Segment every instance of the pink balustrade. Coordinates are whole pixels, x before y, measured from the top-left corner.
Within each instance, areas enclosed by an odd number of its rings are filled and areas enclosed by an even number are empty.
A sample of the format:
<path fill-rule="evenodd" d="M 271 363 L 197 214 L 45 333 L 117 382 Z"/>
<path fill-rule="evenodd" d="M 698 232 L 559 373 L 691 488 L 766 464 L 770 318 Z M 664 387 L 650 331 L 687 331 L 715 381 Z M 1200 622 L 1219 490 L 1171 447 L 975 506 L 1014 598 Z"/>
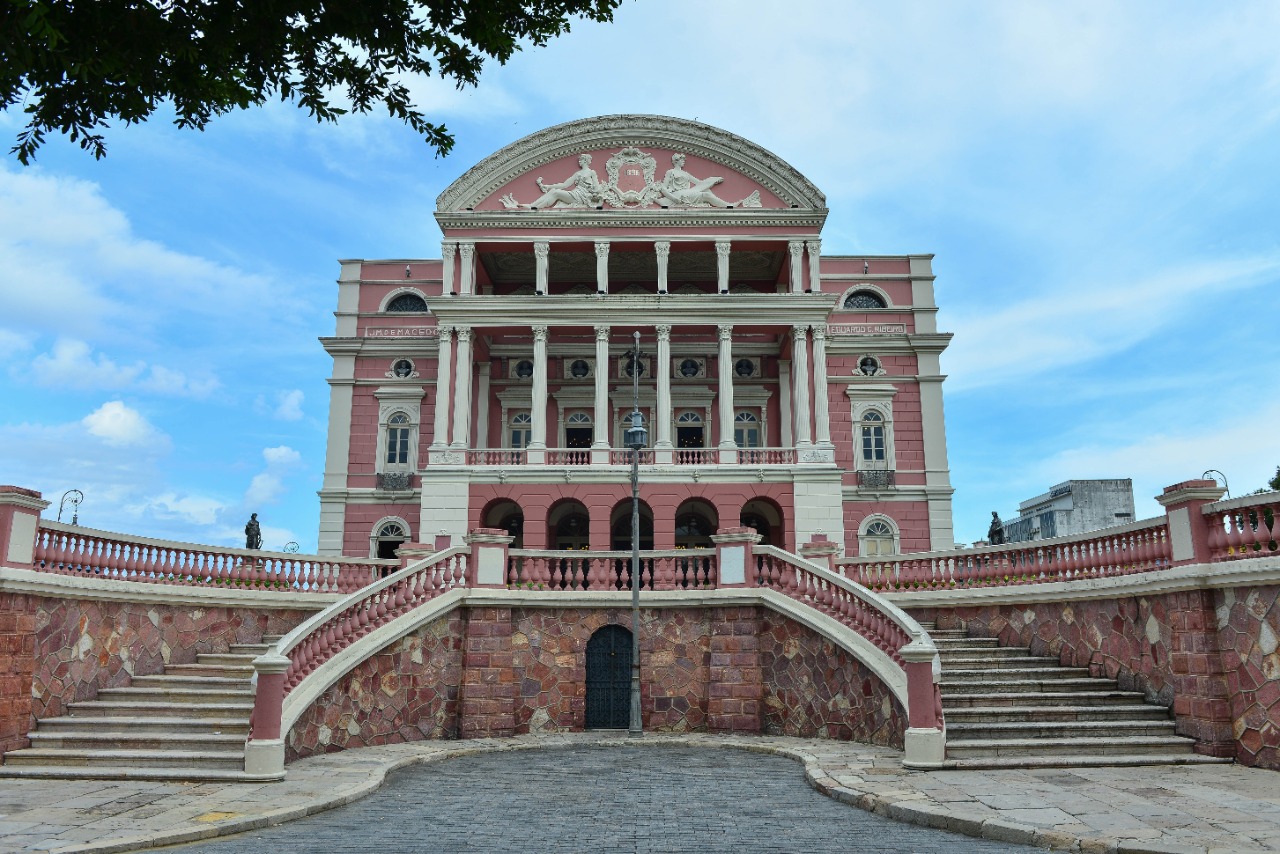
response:
<path fill-rule="evenodd" d="M 737 454 L 739 464 L 748 465 L 763 465 L 794 464 L 796 460 L 794 448 L 739 448 Z"/>
<path fill-rule="evenodd" d="M 283 681 L 285 695 L 318 667 L 362 637 L 452 589 L 468 586 L 469 546 L 459 546 L 438 553 L 405 568 L 365 588 L 360 595 L 342 601 L 307 620 L 279 641 L 275 651 L 291 659 Z"/>
<path fill-rule="evenodd" d="M 632 451 L 625 449 L 610 449 L 610 463 L 614 465 L 630 465 L 632 461 Z M 654 451 L 651 449 L 641 449 L 639 452 L 640 456 L 639 465 L 650 465 L 654 464 Z"/>
<path fill-rule="evenodd" d="M 675 463 L 684 465 L 714 465 L 719 463 L 719 453 L 717 449 L 710 449 L 701 448 L 697 449 L 677 449 L 674 453 Z"/>
<path fill-rule="evenodd" d="M 508 551 L 507 586 L 517 589 L 556 591 L 587 591 L 630 590 L 632 562 L 630 551 L 589 552 L 583 551 L 544 551 L 513 549 Z M 718 579 L 715 549 L 683 549 L 667 551 L 640 551 L 640 586 L 646 590 L 686 590 L 715 587 Z"/>
<path fill-rule="evenodd" d="M 481 449 L 467 451 L 466 461 L 468 465 L 524 465 L 526 460 L 525 449 Z"/>
<path fill-rule="evenodd" d="M 591 454 L 590 450 L 572 449 L 548 449 L 546 459 L 548 465 L 567 465 L 580 466 L 589 465 L 591 461 Z"/>
<path fill-rule="evenodd" d="M 34 570 L 45 573 L 155 584 L 312 593 L 349 593 L 368 585 L 385 569 L 398 565 L 396 561 L 279 553 L 149 539 L 52 522 L 42 521 L 37 531 L 34 555 Z"/>
<path fill-rule="evenodd" d="M 1208 545 L 1211 562 L 1221 562 L 1276 555 L 1280 549 L 1280 493 L 1270 492 L 1205 505 L 1201 508 L 1207 527 Z"/>
<path fill-rule="evenodd" d="M 1080 535 L 1005 545 L 926 553 L 858 558 L 840 562 L 847 577 L 871 590 L 885 592 L 974 588 L 1072 581 L 1081 579 L 1117 577 L 1169 568 L 1171 552 L 1167 520 L 1158 518 Z"/>

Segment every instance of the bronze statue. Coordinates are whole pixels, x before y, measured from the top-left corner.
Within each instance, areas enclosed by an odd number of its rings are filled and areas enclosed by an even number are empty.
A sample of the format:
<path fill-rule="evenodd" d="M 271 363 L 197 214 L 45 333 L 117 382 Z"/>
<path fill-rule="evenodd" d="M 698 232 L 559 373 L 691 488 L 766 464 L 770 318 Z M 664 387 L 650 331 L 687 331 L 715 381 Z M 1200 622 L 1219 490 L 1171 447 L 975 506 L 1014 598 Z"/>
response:
<path fill-rule="evenodd" d="M 988 544 L 995 545 L 1005 544 L 1005 540 L 1003 526 L 996 511 L 992 511 L 992 521 L 989 528 L 988 535 Z"/>
<path fill-rule="evenodd" d="M 260 550 L 262 547 L 262 539 L 260 527 L 256 513 L 252 513 L 251 518 L 245 527 L 246 540 L 245 549 Z"/>

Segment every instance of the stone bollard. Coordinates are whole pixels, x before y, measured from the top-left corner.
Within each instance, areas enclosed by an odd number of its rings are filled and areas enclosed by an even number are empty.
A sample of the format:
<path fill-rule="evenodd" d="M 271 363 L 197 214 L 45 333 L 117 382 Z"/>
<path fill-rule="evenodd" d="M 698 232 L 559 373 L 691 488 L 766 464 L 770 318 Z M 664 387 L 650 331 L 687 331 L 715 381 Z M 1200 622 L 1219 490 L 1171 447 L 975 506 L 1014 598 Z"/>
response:
<path fill-rule="evenodd" d="M 479 528 L 474 530 L 463 539 L 471 548 L 471 555 L 468 565 L 468 586 L 483 587 L 505 587 L 507 572 L 507 551 L 514 538 L 504 530 L 492 528 Z"/>
<path fill-rule="evenodd" d="M 798 550 L 800 555 L 809 561 L 819 565 L 829 570 L 834 570 L 834 559 L 842 550 L 840 544 L 829 539 L 825 534 L 817 533 L 812 536 L 809 543 L 801 545 Z"/>
<path fill-rule="evenodd" d="M 937 650 L 932 644 L 913 641 L 900 649 L 899 653 L 906 665 L 908 701 L 908 726 L 904 738 L 905 757 L 904 767 L 932 767 L 944 762 L 946 750 L 944 723 L 939 714 L 936 680 L 941 675 Z"/>
<path fill-rule="evenodd" d="M 256 686 L 250 736 L 245 747 L 245 774 L 262 779 L 278 779 L 284 776 L 284 734 L 281 730 L 285 675 L 291 663 L 288 657 L 269 652 L 253 660 Z"/>
<path fill-rule="evenodd" d="M 763 538 L 753 528 L 747 527 L 722 528 L 710 538 L 717 550 L 717 567 L 718 571 L 716 583 L 717 588 L 752 586 L 757 586 L 753 548 Z"/>
<path fill-rule="evenodd" d="M 42 500 L 40 492 L 11 485 L 0 485 L 0 565 L 27 570 L 34 569 L 34 555 L 40 514 L 51 502 Z"/>

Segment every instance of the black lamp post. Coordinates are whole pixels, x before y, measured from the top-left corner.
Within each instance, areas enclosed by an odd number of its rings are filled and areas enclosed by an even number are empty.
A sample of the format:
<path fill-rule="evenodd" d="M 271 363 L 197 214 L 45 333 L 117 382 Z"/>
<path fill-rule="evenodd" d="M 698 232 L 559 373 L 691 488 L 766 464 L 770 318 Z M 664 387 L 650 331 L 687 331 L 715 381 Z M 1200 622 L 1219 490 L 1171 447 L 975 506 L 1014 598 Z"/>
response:
<path fill-rule="evenodd" d="M 631 354 L 631 371 L 633 378 L 633 411 L 631 415 L 631 425 L 624 433 L 624 444 L 631 450 L 632 524 L 632 550 L 631 573 L 632 601 L 632 624 L 631 701 L 629 725 L 629 737 L 639 737 L 642 733 L 642 724 L 640 691 L 639 596 L 640 584 L 639 531 L 639 464 L 640 450 L 646 446 L 648 432 L 644 425 L 644 418 L 639 409 L 638 390 L 639 376 L 640 334 L 637 330 L 634 334 L 634 344 Z"/>

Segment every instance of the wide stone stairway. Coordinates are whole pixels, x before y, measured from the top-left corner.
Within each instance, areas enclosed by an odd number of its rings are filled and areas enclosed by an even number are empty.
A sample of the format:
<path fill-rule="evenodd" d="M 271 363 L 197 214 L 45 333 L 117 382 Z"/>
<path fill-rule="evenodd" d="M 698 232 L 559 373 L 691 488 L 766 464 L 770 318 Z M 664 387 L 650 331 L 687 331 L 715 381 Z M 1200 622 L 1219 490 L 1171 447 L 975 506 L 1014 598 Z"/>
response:
<path fill-rule="evenodd" d="M 932 624 L 923 624 L 938 648 L 942 666 L 940 687 L 947 731 L 947 766 L 972 769 L 1220 763 L 1231 761 L 1195 754 L 1194 740 L 1175 734 L 1175 724 L 1167 708 L 1146 702 L 1143 693 L 1121 690 L 1116 680 L 1091 676 L 1088 668 L 1063 666 L 1057 658 L 1033 656 L 1028 648 L 1001 647 L 998 639 L 971 637 L 963 630 L 936 629 Z"/>
<path fill-rule="evenodd" d="M 185 780 L 248 780 L 244 772 L 244 750 L 253 704 L 252 661 L 279 640 L 279 636 L 267 636 L 258 644 L 232 644 L 228 653 L 198 654 L 196 663 L 168 665 L 162 674 L 135 676 L 128 687 L 101 689 L 96 700 L 70 703 L 65 716 L 40 719 L 30 736 L 31 747 L 5 753 L 0 777 Z"/>

